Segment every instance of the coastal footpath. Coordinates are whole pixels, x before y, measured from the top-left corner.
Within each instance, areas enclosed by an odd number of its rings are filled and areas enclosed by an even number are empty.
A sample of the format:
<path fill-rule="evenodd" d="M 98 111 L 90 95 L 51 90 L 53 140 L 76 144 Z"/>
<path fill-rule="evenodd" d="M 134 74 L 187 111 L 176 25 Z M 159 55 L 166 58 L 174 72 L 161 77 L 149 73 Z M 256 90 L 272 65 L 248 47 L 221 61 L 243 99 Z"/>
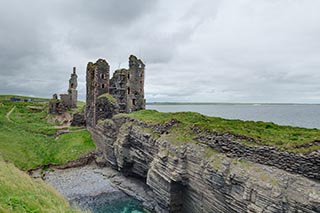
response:
<path fill-rule="evenodd" d="M 101 155 L 95 160 L 101 165 L 108 165 L 118 170 L 124 175 L 138 178 L 145 182 L 154 194 L 157 204 L 149 209 L 158 212 L 313 212 L 320 212 L 320 157 L 316 140 L 299 146 L 295 146 L 296 150 L 305 150 L 308 145 L 310 152 L 290 152 L 282 151 L 279 147 L 263 145 L 263 140 L 258 140 L 252 137 L 207 128 L 203 128 L 194 121 L 201 114 L 189 113 L 179 113 L 161 120 L 162 115 L 155 111 L 146 110 L 130 114 L 119 114 L 110 119 L 100 120 L 94 128 L 88 127 Z M 185 125 L 188 118 L 193 125 Z"/>

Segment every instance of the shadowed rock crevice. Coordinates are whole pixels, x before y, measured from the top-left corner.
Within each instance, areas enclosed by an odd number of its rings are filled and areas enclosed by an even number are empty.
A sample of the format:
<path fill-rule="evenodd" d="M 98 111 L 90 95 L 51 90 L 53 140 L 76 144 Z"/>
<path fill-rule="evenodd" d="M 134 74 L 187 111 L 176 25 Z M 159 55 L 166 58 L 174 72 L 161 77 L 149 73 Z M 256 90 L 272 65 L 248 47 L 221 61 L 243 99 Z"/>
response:
<path fill-rule="evenodd" d="M 143 179 L 146 179 L 146 183 L 154 193 L 158 205 L 155 209 L 156 212 L 298 212 L 320 212 L 320 183 L 316 180 L 311 180 L 300 175 L 287 172 L 286 164 L 279 164 L 278 169 L 268 161 L 259 163 L 253 158 L 246 157 L 250 154 L 241 152 L 241 146 L 236 145 L 231 136 L 207 135 L 199 132 L 199 136 L 194 143 L 177 143 L 170 140 L 171 128 L 180 123 L 172 121 L 168 124 L 150 125 L 134 119 L 121 116 L 117 116 L 100 123 L 94 128 L 89 128 L 99 149 L 102 153 L 100 161 L 110 165 L 129 176 L 139 176 Z M 286 156 L 278 152 L 272 152 L 271 148 L 266 150 L 270 156 Z M 250 152 L 253 156 L 266 156 L 257 149 Z M 298 165 L 304 162 L 291 157 L 289 163 Z M 312 167 L 318 165 L 315 159 Z M 228 151 L 224 151 L 226 145 Z M 303 155 L 300 159 L 305 159 Z M 213 144 L 218 144 L 222 147 Z"/>

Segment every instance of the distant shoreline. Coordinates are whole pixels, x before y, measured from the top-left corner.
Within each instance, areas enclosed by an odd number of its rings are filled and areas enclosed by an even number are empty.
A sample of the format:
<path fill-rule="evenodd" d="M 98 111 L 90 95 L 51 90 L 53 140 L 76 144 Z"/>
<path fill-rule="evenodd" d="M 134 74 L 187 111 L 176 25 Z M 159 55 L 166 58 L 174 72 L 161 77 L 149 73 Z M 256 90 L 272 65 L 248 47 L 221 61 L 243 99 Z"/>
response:
<path fill-rule="evenodd" d="M 237 103 L 219 102 L 149 102 L 145 104 L 148 105 L 254 105 L 258 106 L 265 105 L 320 105 L 320 103 Z"/>
<path fill-rule="evenodd" d="M 269 105 L 320 105 L 320 103 L 258 103 L 260 102 L 254 103 L 256 102 L 248 103 L 244 103 L 220 102 L 147 102 L 146 105 L 254 105 L 258 106 Z M 5 94 L 0 95 L 7 98 L 4 99 L 10 100 L 11 96 L 12 97 L 29 98 L 44 101 L 48 101 L 51 99 L 46 97 L 27 96 L 21 95 Z M 78 100 L 80 101 L 85 103 L 85 100 Z"/>

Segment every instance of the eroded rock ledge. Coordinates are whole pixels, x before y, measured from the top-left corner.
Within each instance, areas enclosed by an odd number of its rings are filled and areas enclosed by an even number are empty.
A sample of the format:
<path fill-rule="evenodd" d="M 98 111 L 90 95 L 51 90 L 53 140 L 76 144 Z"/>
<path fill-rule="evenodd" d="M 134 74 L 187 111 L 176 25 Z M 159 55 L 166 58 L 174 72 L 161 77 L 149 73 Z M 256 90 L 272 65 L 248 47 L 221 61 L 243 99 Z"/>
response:
<path fill-rule="evenodd" d="M 177 121 L 171 121 L 163 125 L 151 125 L 126 117 L 116 117 L 99 123 L 94 129 L 89 128 L 102 156 L 97 160 L 102 164 L 108 164 L 125 174 L 143 179 L 156 195 L 156 199 L 159 206 L 154 211 L 159 212 L 320 212 L 320 182 L 319 154 L 315 154 L 308 156 L 279 152 L 269 147 L 249 147 L 234 141 L 234 136 L 226 134 L 222 135 L 210 132 L 200 132 L 195 139 L 195 143 L 183 143 L 179 141 L 171 140 L 169 132 L 172 126 L 176 125 Z"/>

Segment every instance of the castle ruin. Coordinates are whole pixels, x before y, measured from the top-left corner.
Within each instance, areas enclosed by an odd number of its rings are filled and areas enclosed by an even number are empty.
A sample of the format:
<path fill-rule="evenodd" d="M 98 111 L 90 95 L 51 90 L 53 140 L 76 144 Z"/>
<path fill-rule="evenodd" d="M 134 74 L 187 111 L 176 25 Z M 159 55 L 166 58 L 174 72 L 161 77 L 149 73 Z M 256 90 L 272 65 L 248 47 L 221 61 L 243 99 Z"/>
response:
<path fill-rule="evenodd" d="M 143 109 L 145 109 L 144 88 L 144 72 L 145 66 L 143 62 L 135 56 L 131 55 L 129 58 L 129 69 L 120 69 L 115 71 L 111 79 L 110 78 L 110 67 L 106 60 L 100 59 L 95 63 L 89 62 L 87 66 L 86 79 L 86 87 L 87 91 L 86 100 L 86 124 L 89 126 L 95 126 L 99 119 L 111 118 L 115 113 L 127 113 Z"/>
<path fill-rule="evenodd" d="M 60 114 L 66 110 L 67 110 L 78 107 L 77 106 L 77 95 L 78 97 L 77 84 L 78 86 L 77 80 L 76 67 L 73 67 L 73 72 L 71 75 L 69 82 L 68 94 L 60 94 L 60 101 L 58 98 L 57 94 L 54 94 L 52 99 L 49 102 L 49 113 L 52 114 Z"/>

